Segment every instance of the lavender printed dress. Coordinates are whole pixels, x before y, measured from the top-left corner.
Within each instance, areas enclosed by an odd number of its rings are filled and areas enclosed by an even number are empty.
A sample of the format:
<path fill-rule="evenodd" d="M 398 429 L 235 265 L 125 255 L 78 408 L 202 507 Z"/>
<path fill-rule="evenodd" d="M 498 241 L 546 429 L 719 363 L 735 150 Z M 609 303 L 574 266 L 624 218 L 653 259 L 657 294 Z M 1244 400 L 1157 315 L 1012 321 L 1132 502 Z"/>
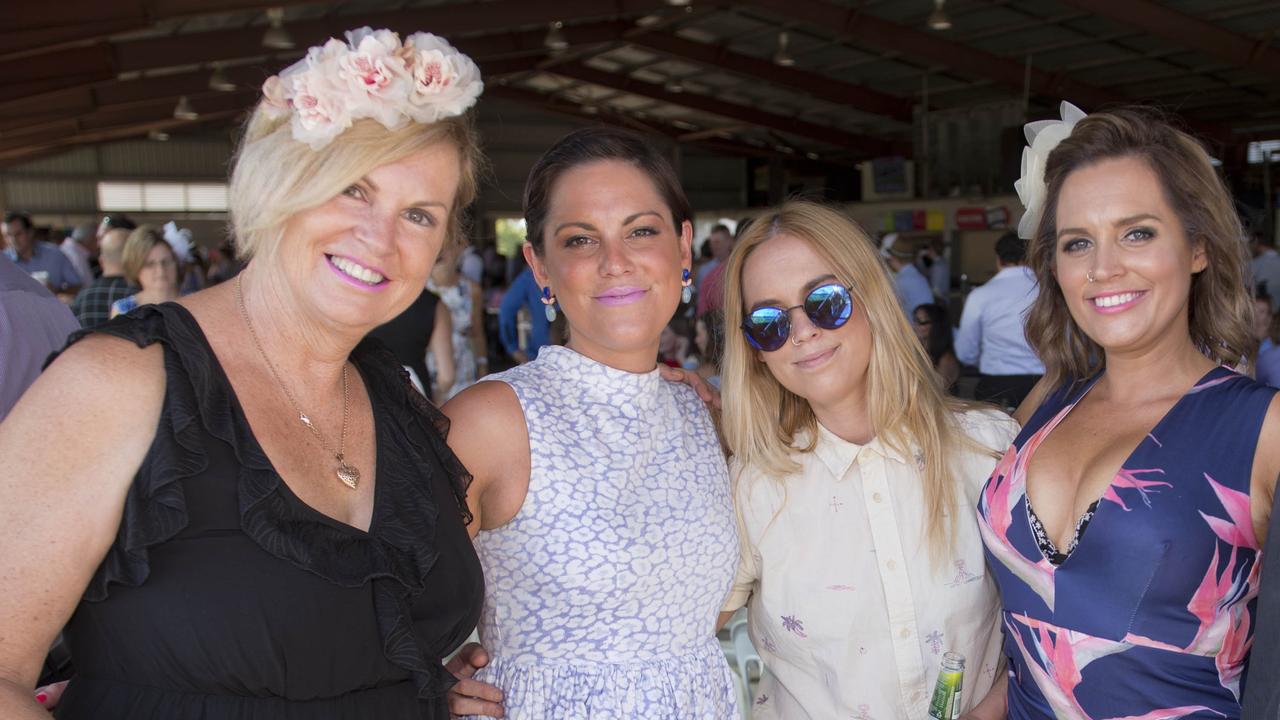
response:
<path fill-rule="evenodd" d="M 485 575 L 486 595 L 479 628 L 481 640 L 494 660 L 476 676 L 503 689 L 506 717 L 515 720 L 728 720 L 740 717 L 732 677 L 714 632 L 717 612 L 732 583 L 738 556 L 738 541 L 727 470 L 709 414 L 692 389 L 661 380 L 657 370 L 639 375 L 611 368 L 561 346 L 547 346 L 533 362 L 485 379 L 508 382 L 520 401 L 528 427 L 531 456 L 530 484 L 523 506 L 510 523 L 477 535 L 476 546 Z"/>
<path fill-rule="evenodd" d="M 1261 569 L 1261 555 L 1250 512 L 1251 471 L 1259 433 L 1274 391 L 1226 368 L 1215 368 L 1198 381 L 1167 413 L 1127 459 L 1103 495 L 1077 546 L 1060 566 L 1048 563 L 1033 535 L 1026 500 L 1026 470 L 1035 451 L 1097 381 L 1059 390 L 1044 402 L 998 464 L 979 500 L 978 515 L 990 566 L 1001 591 L 1010 680 L 1008 718 L 1171 720 L 1175 718 L 1239 718 Z"/>

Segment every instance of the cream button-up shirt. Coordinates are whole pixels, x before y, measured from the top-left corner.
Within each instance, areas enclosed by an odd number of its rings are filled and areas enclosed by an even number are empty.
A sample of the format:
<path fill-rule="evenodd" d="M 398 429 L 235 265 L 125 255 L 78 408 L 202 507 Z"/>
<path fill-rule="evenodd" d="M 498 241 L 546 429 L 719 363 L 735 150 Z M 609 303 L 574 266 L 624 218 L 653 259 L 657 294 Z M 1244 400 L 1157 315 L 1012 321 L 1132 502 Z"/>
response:
<path fill-rule="evenodd" d="M 955 538 L 942 563 L 932 564 L 925 540 L 925 505 L 922 493 L 921 459 L 903 457 L 875 440 L 861 446 L 844 441 L 819 425 L 814 451 L 793 453 L 802 470 L 781 479 L 768 477 L 750 467 L 734 467 L 736 505 L 742 551 L 737 578 L 723 609 L 729 612 L 747 603 L 751 640 L 767 667 L 753 706 L 754 718 L 891 720 L 924 719 L 944 651 L 960 652 L 966 659 L 962 707 L 967 710 L 987 693 L 1000 666 L 999 597 L 984 565 L 983 544 L 973 515 L 979 494 L 998 458 L 975 451 L 959 451 L 953 475 L 961 487 L 951 517 L 956 519 Z M 973 410 L 958 417 L 962 429 L 980 444 L 1002 454 L 1017 433 L 1017 424 L 996 411 Z M 795 445 L 805 447 L 808 438 L 799 437 Z"/>

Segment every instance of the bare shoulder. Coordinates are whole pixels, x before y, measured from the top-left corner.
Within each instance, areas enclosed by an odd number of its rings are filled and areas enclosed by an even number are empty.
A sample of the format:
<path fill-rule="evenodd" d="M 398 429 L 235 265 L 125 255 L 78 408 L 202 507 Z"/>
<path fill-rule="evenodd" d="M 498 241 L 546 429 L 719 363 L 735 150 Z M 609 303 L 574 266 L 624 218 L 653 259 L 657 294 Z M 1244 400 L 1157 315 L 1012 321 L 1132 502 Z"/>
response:
<path fill-rule="evenodd" d="M 1280 393 L 1276 393 L 1272 399 L 1264 418 L 1258 441 L 1255 459 L 1255 467 L 1261 465 L 1264 487 L 1270 495 L 1275 493 L 1277 478 L 1280 474 Z"/>
<path fill-rule="evenodd" d="M 441 409 L 450 420 L 448 444 L 474 478 L 472 487 L 476 497 L 482 500 L 489 488 L 514 474 L 511 470 L 525 466 L 524 477 L 527 483 L 529 460 L 528 432 L 521 404 L 513 389 L 507 383 L 498 381 L 482 381 L 469 387 L 447 402 Z"/>
<path fill-rule="evenodd" d="M 89 409 L 102 406 L 123 417 L 154 406 L 157 410 L 164 391 L 163 349 L 159 342 L 144 348 L 126 340 L 102 334 L 91 334 L 62 352 L 27 392 L 38 403 L 74 398 L 77 402 L 61 405 L 63 412 L 78 407 Z"/>

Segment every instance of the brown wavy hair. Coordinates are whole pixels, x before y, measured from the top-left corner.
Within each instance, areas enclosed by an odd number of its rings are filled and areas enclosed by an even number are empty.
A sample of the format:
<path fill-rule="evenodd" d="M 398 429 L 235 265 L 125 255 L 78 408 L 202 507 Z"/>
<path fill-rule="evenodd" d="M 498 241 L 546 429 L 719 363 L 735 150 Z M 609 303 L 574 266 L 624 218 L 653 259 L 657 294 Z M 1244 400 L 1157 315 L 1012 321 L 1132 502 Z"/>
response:
<path fill-rule="evenodd" d="M 1249 257 L 1243 231 L 1229 193 L 1201 142 L 1173 126 L 1161 113 L 1149 108 L 1132 107 L 1088 115 L 1048 156 L 1045 169 L 1046 195 L 1043 213 L 1028 252 L 1028 263 L 1035 274 L 1041 291 L 1030 309 L 1026 326 L 1026 337 L 1043 361 L 1051 388 L 1065 381 L 1079 382 L 1103 370 L 1106 355 L 1072 318 L 1055 275 L 1056 209 L 1064 182 L 1075 171 L 1104 160 L 1132 157 L 1145 161 L 1154 172 L 1190 243 L 1203 242 L 1207 261 L 1206 269 L 1191 278 L 1188 319 L 1191 339 L 1204 355 L 1221 364 L 1234 367 L 1257 353 L 1250 331 L 1252 308 L 1247 279 Z"/>

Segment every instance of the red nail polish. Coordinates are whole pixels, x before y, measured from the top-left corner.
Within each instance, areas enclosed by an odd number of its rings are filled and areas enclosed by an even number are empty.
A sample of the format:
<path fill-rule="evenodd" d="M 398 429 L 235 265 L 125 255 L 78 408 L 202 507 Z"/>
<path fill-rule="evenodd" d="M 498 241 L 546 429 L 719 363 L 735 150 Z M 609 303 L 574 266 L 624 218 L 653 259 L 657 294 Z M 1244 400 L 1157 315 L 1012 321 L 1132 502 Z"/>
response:
<path fill-rule="evenodd" d="M 35 696 L 35 698 L 39 704 L 44 704 L 48 698 L 47 694 L 43 693 L 40 693 Z"/>

